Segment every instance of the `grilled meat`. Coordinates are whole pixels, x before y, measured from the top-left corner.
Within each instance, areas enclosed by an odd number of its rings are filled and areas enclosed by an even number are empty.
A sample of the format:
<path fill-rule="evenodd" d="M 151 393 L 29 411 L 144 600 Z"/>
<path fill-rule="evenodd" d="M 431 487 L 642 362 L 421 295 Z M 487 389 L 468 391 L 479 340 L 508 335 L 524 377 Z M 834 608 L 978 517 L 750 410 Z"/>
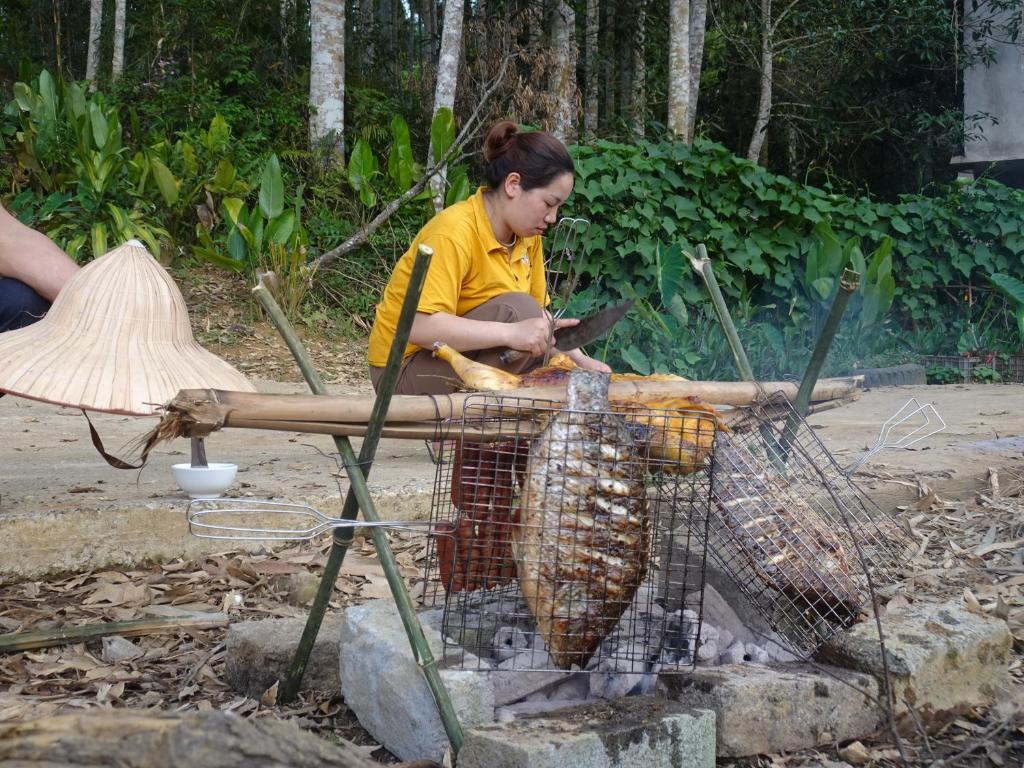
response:
<path fill-rule="evenodd" d="M 644 578 L 651 536 L 644 466 L 631 429 L 622 417 L 607 412 L 608 374 L 575 370 L 568 379 L 567 408 L 553 416 L 529 454 L 519 509 L 519 524 L 513 527 L 513 548 L 522 592 L 555 664 L 566 670 L 575 664 L 583 667 L 603 638 L 613 629 Z"/>
<path fill-rule="evenodd" d="M 788 491 L 785 475 L 767 470 L 743 447 L 730 444 L 727 438 L 720 441 L 715 451 L 716 465 L 712 486 L 712 494 L 724 525 L 723 532 L 764 583 L 820 616 L 826 616 L 845 622 L 858 614 L 861 598 L 851 574 L 847 554 L 814 506 Z"/>

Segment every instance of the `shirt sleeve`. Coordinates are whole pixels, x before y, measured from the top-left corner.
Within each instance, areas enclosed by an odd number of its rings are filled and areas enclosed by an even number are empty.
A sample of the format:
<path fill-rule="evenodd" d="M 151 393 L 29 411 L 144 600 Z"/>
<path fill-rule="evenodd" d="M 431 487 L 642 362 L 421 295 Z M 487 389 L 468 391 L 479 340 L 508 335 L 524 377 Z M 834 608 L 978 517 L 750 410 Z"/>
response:
<path fill-rule="evenodd" d="M 426 314 L 441 312 L 456 314 L 463 283 L 470 269 L 470 260 L 464 248 L 443 235 L 434 234 L 424 238 L 421 243 L 433 248 L 434 253 L 426 276 L 417 311 Z"/>

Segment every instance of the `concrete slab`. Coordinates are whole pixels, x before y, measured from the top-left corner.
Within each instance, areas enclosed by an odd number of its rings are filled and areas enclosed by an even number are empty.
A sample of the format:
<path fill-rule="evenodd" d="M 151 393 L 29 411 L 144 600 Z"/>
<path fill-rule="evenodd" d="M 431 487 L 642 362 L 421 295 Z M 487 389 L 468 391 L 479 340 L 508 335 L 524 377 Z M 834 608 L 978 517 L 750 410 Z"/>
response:
<path fill-rule="evenodd" d="M 715 765 L 715 715 L 708 710 L 691 710 L 652 695 L 584 705 L 469 730 L 458 760 L 460 768 L 631 768 L 638 765 L 647 768 L 710 768 Z"/>
<path fill-rule="evenodd" d="M 0 450 L 0 584 L 54 573 L 188 557 L 235 548 L 236 544 L 196 539 L 188 534 L 184 513 L 188 501 L 172 480 L 171 464 L 189 461 L 189 441 L 181 439 L 157 448 L 142 471 L 117 470 L 106 464 L 91 444 L 87 424 L 81 412 L 15 397 L 0 397 L 0 432 L 5 438 Z M 208 460 L 238 463 L 238 477 L 226 496 L 262 498 L 309 504 L 331 514 L 340 512 L 342 490 L 349 486 L 328 454 L 336 450 L 329 436 L 248 430 L 225 430 L 206 439 Z M 380 515 L 391 520 L 427 517 L 435 471 L 423 441 L 382 440 L 369 484 Z M 110 453 L 120 456 L 129 454 L 132 443 L 156 424 L 156 419 L 94 414 L 90 416 Z M 304 392 L 302 385 L 256 382 L 261 392 Z M 353 394 L 357 390 L 331 387 L 334 394 Z M 357 453 L 361 441 L 353 437 Z"/>
<path fill-rule="evenodd" d="M 804 749 L 865 736 L 873 732 L 879 723 L 878 685 L 871 676 L 837 668 L 802 664 L 773 664 L 769 665 L 736 665 L 712 668 L 699 668 L 687 675 L 663 675 L 658 686 L 667 696 L 687 706 L 710 709 L 716 713 L 718 755 L 725 757 L 738 757 Z"/>
<path fill-rule="evenodd" d="M 0 399 L 0 521 L 0 583 L 39 577 L 49 573 L 166 560 L 226 549 L 224 542 L 207 542 L 189 537 L 184 519 L 185 499 L 174 485 L 169 466 L 188 459 L 188 441 L 180 440 L 157 449 L 141 473 L 111 469 L 90 444 L 87 426 L 80 412 L 8 396 Z M 841 463 L 850 463 L 872 442 L 882 422 L 912 396 L 934 402 L 950 428 L 913 451 L 882 453 L 867 464 L 857 477 L 883 509 L 914 500 L 913 478 L 918 475 L 943 497 L 965 497 L 984 487 L 989 466 L 1006 475 L 1024 475 L 1024 412 L 1012 405 L 1024 401 L 1024 385 L 958 385 L 941 387 L 891 387 L 867 390 L 858 402 L 810 417 L 810 422 Z M 339 509 L 338 471 L 332 460 L 320 454 L 333 452 L 333 442 L 326 436 L 228 429 L 207 439 L 209 459 L 239 463 L 240 472 L 229 495 L 308 503 L 330 512 Z M 428 514 L 435 470 L 422 441 L 384 440 L 369 482 L 382 517 L 405 519 Z M 92 417 L 109 450 L 117 454 L 153 426 L 156 421 L 99 414 Z M 304 385 L 256 382 L 261 392 L 305 392 Z M 331 389 L 338 394 L 365 393 L 365 389 L 338 386 Z"/>
<path fill-rule="evenodd" d="M 961 604 L 950 602 L 936 605 L 919 603 L 887 616 L 882 623 L 889 672 L 897 705 L 903 708 L 908 704 L 920 711 L 925 709 L 942 710 L 964 705 L 989 703 L 1000 698 L 1002 689 L 1009 683 L 1008 667 L 1013 640 L 1005 621 L 972 613 Z M 864 621 L 836 637 L 819 654 L 819 658 L 870 674 L 884 684 L 884 672 L 877 628 L 873 621 Z"/>

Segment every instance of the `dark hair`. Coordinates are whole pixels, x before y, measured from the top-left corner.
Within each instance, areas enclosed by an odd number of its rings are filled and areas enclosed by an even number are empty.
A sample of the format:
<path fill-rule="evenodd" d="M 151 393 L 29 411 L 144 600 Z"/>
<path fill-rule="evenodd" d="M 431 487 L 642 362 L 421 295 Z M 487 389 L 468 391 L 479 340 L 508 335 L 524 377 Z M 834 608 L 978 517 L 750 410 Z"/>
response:
<path fill-rule="evenodd" d="M 522 188 L 526 190 L 546 186 L 563 173 L 574 174 L 573 162 L 564 144 L 549 133 L 540 131 L 520 132 L 515 122 L 506 120 L 493 125 L 484 140 L 483 152 L 486 163 L 484 176 L 490 190 L 498 188 L 510 172 L 515 172 L 520 175 Z"/>

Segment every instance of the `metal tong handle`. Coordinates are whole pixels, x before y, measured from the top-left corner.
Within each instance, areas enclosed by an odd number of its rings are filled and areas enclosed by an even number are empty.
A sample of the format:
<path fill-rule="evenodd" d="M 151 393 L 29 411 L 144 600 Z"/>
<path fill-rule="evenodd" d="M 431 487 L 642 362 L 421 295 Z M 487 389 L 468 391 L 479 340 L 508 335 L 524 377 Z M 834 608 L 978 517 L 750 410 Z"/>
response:
<path fill-rule="evenodd" d="M 311 506 L 258 499 L 196 499 L 189 502 L 186 513 L 190 533 L 197 538 L 246 541 L 299 541 L 313 539 L 329 531 L 341 528 L 372 527 L 400 529 L 434 525 L 433 520 L 378 521 L 352 520 L 327 516 Z M 283 524 L 279 526 L 253 524 L 233 525 L 229 521 L 240 518 L 244 524 L 247 518 L 271 515 Z M 293 525 L 287 525 L 288 520 L 293 521 Z"/>
<path fill-rule="evenodd" d="M 583 233 L 589 226 L 589 220 L 581 218 L 563 217 L 556 224 L 552 232 L 552 253 L 545 263 L 546 290 L 548 298 L 552 298 L 552 274 L 562 274 L 562 281 L 559 288 L 561 306 L 552 314 L 548 338 L 548 344 L 552 343 L 555 327 L 555 321 L 561 318 L 566 311 L 569 299 L 575 291 L 579 276 L 575 261 L 576 250 Z M 518 350 L 507 349 L 499 355 L 499 361 L 504 365 L 508 365 L 522 358 L 526 353 Z M 543 363 L 547 364 L 550 353 L 545 353 Z M 559 236 L 563 236 L 561 243 L 557 243 Z"/>
<path fill-rule="evenodd" d="M 883 423 L 875 443 L 858 459 L 843 470 L 843 474 L 849 476 L 855 472 L 874 455 L 885 449 L 906 449 L 946 429 L 946 424 L 932 403 L 921 404 L 916 398 L 911 398 L 905 404 Z M 890 436 L 896 428 L 916 417 L 921 417 L 921 422 L 917 427 L 894 440 L 890 441 Z"/>

